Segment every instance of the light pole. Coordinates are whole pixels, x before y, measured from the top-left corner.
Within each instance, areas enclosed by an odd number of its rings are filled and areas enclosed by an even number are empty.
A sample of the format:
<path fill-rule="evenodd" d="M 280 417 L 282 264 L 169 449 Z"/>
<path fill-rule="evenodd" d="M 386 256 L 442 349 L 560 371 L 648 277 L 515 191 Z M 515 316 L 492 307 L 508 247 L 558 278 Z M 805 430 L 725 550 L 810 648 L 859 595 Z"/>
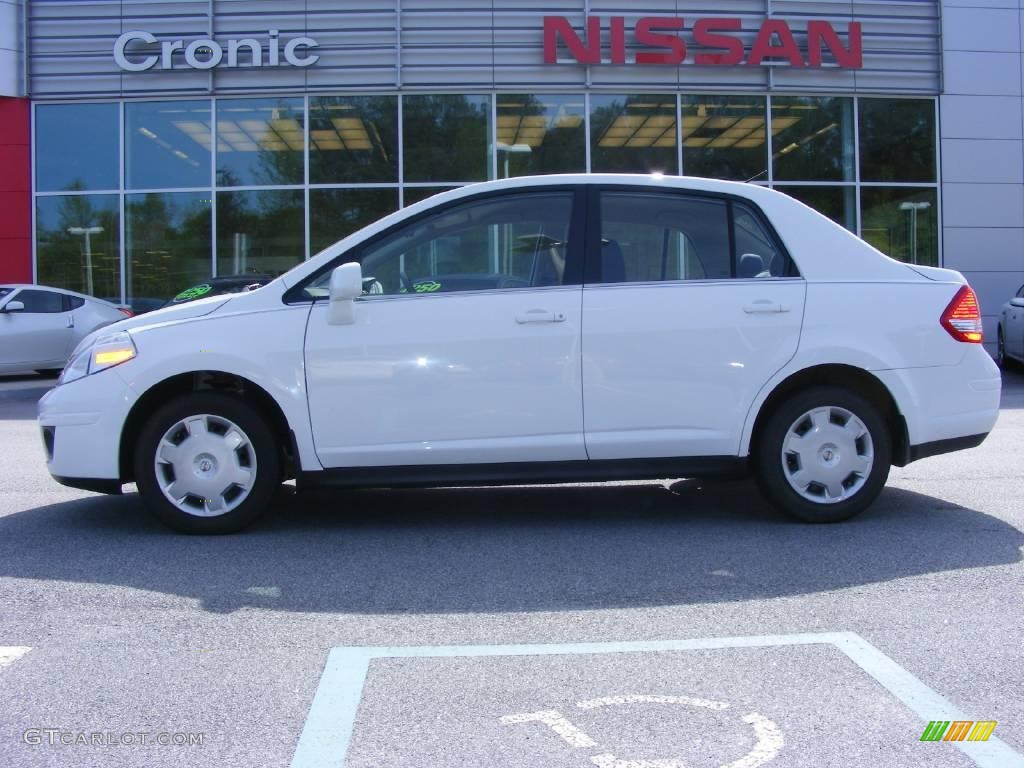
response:
<path fill-rule="evenodd" d="M 105 229 L 101 226 L 93 226 L 91 227 L 70 227 L 67 229 L 68 233 L 73 235 L 84 236 L 85 240 L 84 245 L 85 249 L 86 271 L 86 293 L 90 295 L 94 295 L 94 291 L 92 265 L 91 242 L 90 238 L 92 234 L 101 234 Z"/>
<path fill-rule="evenodd" d="M 513 153 L 528 153 L 532 152 L 532 147 L 524 143 L 519 143 L 510 145 L 500 141 L 495 144 L 497 152 L 504 152 L 504 178 L 509 178 L 509 155 Z"/>
<path fill-rule="evenodd" d="M 902 211 L 910 211 L 910 240 L 911 264 L 917 264 L 917 216 L 919 210 L 926 210 L 931 207 L 931 203 L 927 201 L 913 202 L 901 202 L 898 208 Z"/>

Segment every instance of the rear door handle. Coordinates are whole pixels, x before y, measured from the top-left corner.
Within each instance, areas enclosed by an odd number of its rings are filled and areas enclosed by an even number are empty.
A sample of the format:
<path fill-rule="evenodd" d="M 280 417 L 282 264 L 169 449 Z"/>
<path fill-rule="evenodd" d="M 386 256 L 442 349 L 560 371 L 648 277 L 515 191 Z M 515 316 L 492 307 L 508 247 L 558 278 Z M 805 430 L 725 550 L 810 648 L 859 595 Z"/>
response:
<path fill-rule="evenodd" d="M 68 315 L 66 319 L 66 328 L 74 328 L 74 319 L 73 315 Z"/>
<path fill-rule="evenodd" d="M 541 309 L 533 309 L 524 313 L 516 314 L 515 319 L 518 324 L 537 323 L 556 323 L 563 322 L 567 319 L 565 313 L 559 312 L 553 312 Z"/>
<path fill-rule="evenodd" d="M 751 314 L 760 313 L 782 313 L 790 311 L 789 307 L 777 302 L 773 302 L 769 300 L 759 300 L 752 303 L 744 305 L 743 309 L 745 313 Z"/>

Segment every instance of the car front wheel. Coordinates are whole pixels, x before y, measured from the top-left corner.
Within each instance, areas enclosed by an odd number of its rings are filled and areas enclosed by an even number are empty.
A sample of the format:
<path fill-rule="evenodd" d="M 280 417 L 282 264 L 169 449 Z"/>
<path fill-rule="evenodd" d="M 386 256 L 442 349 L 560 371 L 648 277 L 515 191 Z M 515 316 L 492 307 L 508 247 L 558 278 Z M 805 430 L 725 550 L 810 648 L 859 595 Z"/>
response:
<path fill-rule="evenodd" d="M 143 427 L 136 447 L 135 474 L 137 485 L 146 507 L 158 518 L 173 529 L 189 534 L 216 534 L 236 532 L 253 522 L 265 512 L 281 479 L 281 463 L 273 432 L 254 409 L 239 399 L 215 392 L 200 392 L 177 398 L 156 411 Z"/>
<path fill-rule="evenodd" d="M 784 401 L 768 418 L 754 452 L 754 470 L 763 493 L 774 506 L 806 522 L 840 522 L 859 514 L 877 498 L 887 479 L 891 462 L 891 439 L 883 419 L 876 407 L 858 394 L 837 387 L 818 387 L 798 393 Z"/>

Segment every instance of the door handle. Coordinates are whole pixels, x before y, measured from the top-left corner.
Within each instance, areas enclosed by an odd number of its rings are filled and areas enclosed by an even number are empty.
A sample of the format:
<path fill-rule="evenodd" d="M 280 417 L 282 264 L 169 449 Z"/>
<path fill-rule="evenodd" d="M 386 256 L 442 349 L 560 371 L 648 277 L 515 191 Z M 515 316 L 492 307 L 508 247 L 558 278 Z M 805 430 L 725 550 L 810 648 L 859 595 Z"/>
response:
<path fill-rule="evenodd" d="M 556 323 L 563 322 L 567 319 L 565 313 L 559 312 L 553 312 L 541 309 L 533 309 L 523 313 L 517 314 L 514 319 L 518 324 L 537 323 Z"/>
<path fill-rule="evenodd" d="M 746 314 L 775 313 L 784 313 L 790 311 L 789 307 L 777 302 L 773 302 L 769 300 L 759 300 L 752 303 L 744 305 L 743 310 Z"/>
<path fill-rule="evenodd" d="M 72 315 L 69 315 L 66 320 L 66 328 L 74 328 L 74 319 Z"/>

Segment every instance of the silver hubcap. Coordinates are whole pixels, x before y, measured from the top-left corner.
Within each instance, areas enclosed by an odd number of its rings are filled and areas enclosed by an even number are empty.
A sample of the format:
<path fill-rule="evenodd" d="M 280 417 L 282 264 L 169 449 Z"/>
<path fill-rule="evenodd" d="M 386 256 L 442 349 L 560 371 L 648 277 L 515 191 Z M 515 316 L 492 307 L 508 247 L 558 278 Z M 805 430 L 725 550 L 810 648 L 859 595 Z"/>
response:
<path fill-rule="evenodd" d="M 810 410 L 795 420 L 787 432 L 782 445 L 781 460 L 784 474 L 791 487 L 802 497 L 815 503 L 830 504 L 851 498 L 863 487 L 873 467 L 874 457 L 871 435 L 863 422 L 850 411 L 836 406 L 825 406 Z"/>
<path fill-rule="evenodd" d="M 159 442 L 154 460 L 155 474 L 162 492 L 172 504 L 191 515 L 209 517 L 225 514 L 239 506 L 251 492 L 257 472 L 255 451 L 245 431 L 229 420 L 217 415 L 201 414 L 188 417 L 171 426 Z"/>

